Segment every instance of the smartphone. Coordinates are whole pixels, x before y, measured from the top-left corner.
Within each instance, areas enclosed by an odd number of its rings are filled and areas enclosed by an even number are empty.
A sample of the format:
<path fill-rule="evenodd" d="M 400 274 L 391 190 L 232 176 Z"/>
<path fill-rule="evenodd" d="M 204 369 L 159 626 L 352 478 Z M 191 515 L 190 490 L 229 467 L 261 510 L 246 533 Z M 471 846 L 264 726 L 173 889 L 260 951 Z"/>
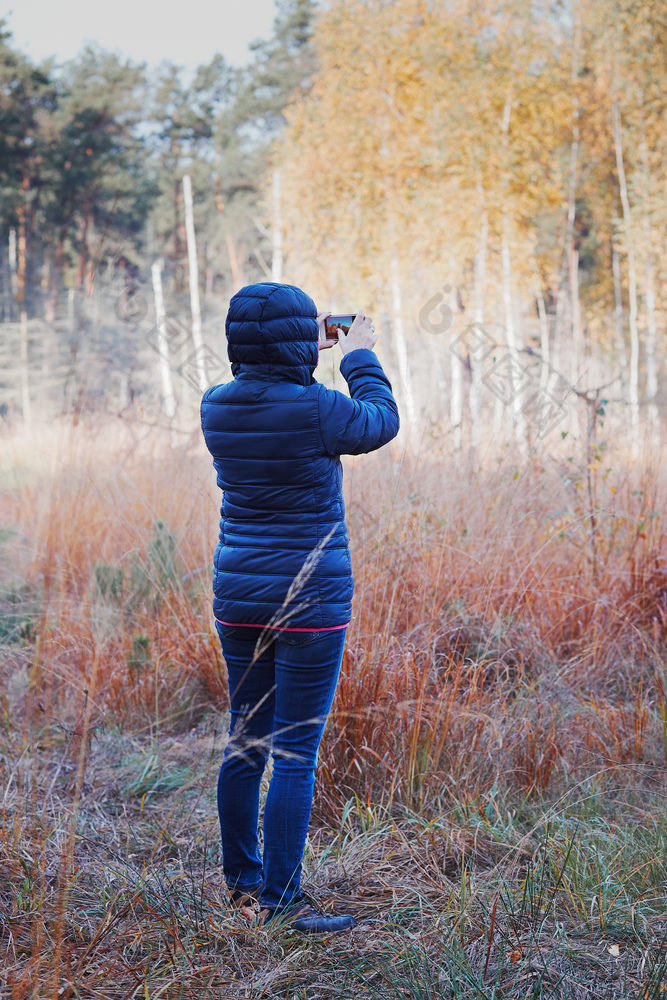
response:
<path fill-rule="evenodd" d="M 334 315 L 330 316 L 325 319 L 325 327 L 326 339 L 338 340 L 338 331 L 342 330 L 343 334 L 347 334 L 357 314 L 347 314 L 345 315 Z"/>

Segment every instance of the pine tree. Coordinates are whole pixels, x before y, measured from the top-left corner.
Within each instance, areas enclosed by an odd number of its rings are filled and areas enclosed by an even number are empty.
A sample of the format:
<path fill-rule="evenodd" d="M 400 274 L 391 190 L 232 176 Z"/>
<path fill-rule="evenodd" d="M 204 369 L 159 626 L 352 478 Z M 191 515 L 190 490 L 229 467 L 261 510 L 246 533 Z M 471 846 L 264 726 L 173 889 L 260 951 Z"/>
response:
<path fill-rule="evenodd" d="M 4 301 L 5 318 L 11 318 L 18 309 L 30 311 L 32 304 L 33 277 L 39 249 L 35 245 L 35 222 L 39 207 L 44 151 L 40 126 L 42 118 L 53 108 L 54 90 L 47 67 L 37 67 L 10 46 L 11 35 L 0 20 L 0 225 L 5 292 Z M 12 229 L 15 235 L 16 262 L 7 260 L 8 240 Z M 13 302 L 9 272 L 15 265 L 14 290 L 17 301 Z"/>

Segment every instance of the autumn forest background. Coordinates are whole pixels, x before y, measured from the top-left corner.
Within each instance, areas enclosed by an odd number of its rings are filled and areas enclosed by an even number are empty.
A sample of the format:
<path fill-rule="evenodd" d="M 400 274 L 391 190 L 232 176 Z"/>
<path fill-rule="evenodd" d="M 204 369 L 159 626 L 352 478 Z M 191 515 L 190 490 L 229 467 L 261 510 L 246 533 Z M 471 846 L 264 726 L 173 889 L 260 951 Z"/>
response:
<path fill-rule="evenodd" d="M 534 1 L 516 0 L 281 0 L 272 32 L 240 69 L 218 56 L 192 73 L 164 63 L 155 71 L 91 44 L 73 62 L 35 64 L 0 30 L 0 937 L 0 996 L 11 998 L 327 997 L 659 1000 L 667 989 L 667 556 L 663 451 L 665 428 L 665 9 L 657 0 Z M 344 459 L 346 502 L 356 588 L 340 687 L 323 743 L 305 872 L 309 889 L 332 906 L 356 913 L 360 927 L 344 940 L 311 941 L 247 926 L 227 905 L 220 868 L 215 783 L 226 732 L 227 680 L 210 610 L 210 568 L 220 500 L 199 428 L 200 391 L 229 377 L 223 322 L 233 292 L 262 279 L 298 284 L 325 310 L 371 314 L 402 416 L 401 436 L 378 454 Z M 334 351 L 326 351 L 315 375 L 345 392 Z"/>

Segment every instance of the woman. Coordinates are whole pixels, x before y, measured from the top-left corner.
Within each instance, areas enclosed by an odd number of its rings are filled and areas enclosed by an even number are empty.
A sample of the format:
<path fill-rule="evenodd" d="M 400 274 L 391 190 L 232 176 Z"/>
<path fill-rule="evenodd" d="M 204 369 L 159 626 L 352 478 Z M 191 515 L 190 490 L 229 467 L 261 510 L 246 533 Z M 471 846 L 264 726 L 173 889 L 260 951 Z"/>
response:
<path fill-rule="evenodd" d="M 351 609 L 353 583 L 342 492 L 341 454 L 357 454 L 377 449 L 397 435 L 400 420 L 389 382 L 373 350 L 377 339 L 370 319 L 359 312 L 347 334 L 339 330 L 339 340 L 325 340 L 324 321 L 328 313 L 318 314 L 312 299 L 295 286 L 267 282 L 246 286 L 232 297 L 225 324 L 233 381 L 208 389 L 201 402 L 202 429 L 223 493 L 219 539 L 214 558 L 214 614 L 228 673 L 231 707 L 230 732 L 218 780 L 218 802 L 225 878 L 233 901 L 248 917 L 259 900 L 264 923 L 280 918 L 302 933 L 339 932 L 355 925 L 353 916 L 325 914 L 306 901 L 300 890 L 301 866 L 311 809 L 318 748 L 336 688 Z M 340 368 L 351 396 L 324 387 L 312 378 L 320 351 L 337 343 L 343 352 Z M 258 847 L 259 785 L 271 749 L 273 769 L 263 815 L 263 857 Z"/>

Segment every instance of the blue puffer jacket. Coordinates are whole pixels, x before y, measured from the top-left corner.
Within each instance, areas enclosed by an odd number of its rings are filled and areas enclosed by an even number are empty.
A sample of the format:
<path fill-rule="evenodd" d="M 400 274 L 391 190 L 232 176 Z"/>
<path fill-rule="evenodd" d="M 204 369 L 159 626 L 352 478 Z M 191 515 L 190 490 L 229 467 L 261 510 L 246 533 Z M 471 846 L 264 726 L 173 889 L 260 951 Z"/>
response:
<path fill-rule="evenodd" d="M 326 629 L 344 625 L 350 621 L 353 582 L 342 492 L 341 454 L 357 454 L 377 449 L 397 435 L 400 419 L 388 380 L 374 352 L 360 348 L 343 356 L 340 367 L 352 398 L 317 383 L 312 374 L 319 358 L 317 312 L 312 299 L 295 286 L 262 282 L 244 287 L 232 297 L 225 323 L 234 380 L 208 389 L 201 403 L 202 430 L 223 493 L 219 539 L 214 558 L 214 616 L 221 622 L 292 628 Z"/>

